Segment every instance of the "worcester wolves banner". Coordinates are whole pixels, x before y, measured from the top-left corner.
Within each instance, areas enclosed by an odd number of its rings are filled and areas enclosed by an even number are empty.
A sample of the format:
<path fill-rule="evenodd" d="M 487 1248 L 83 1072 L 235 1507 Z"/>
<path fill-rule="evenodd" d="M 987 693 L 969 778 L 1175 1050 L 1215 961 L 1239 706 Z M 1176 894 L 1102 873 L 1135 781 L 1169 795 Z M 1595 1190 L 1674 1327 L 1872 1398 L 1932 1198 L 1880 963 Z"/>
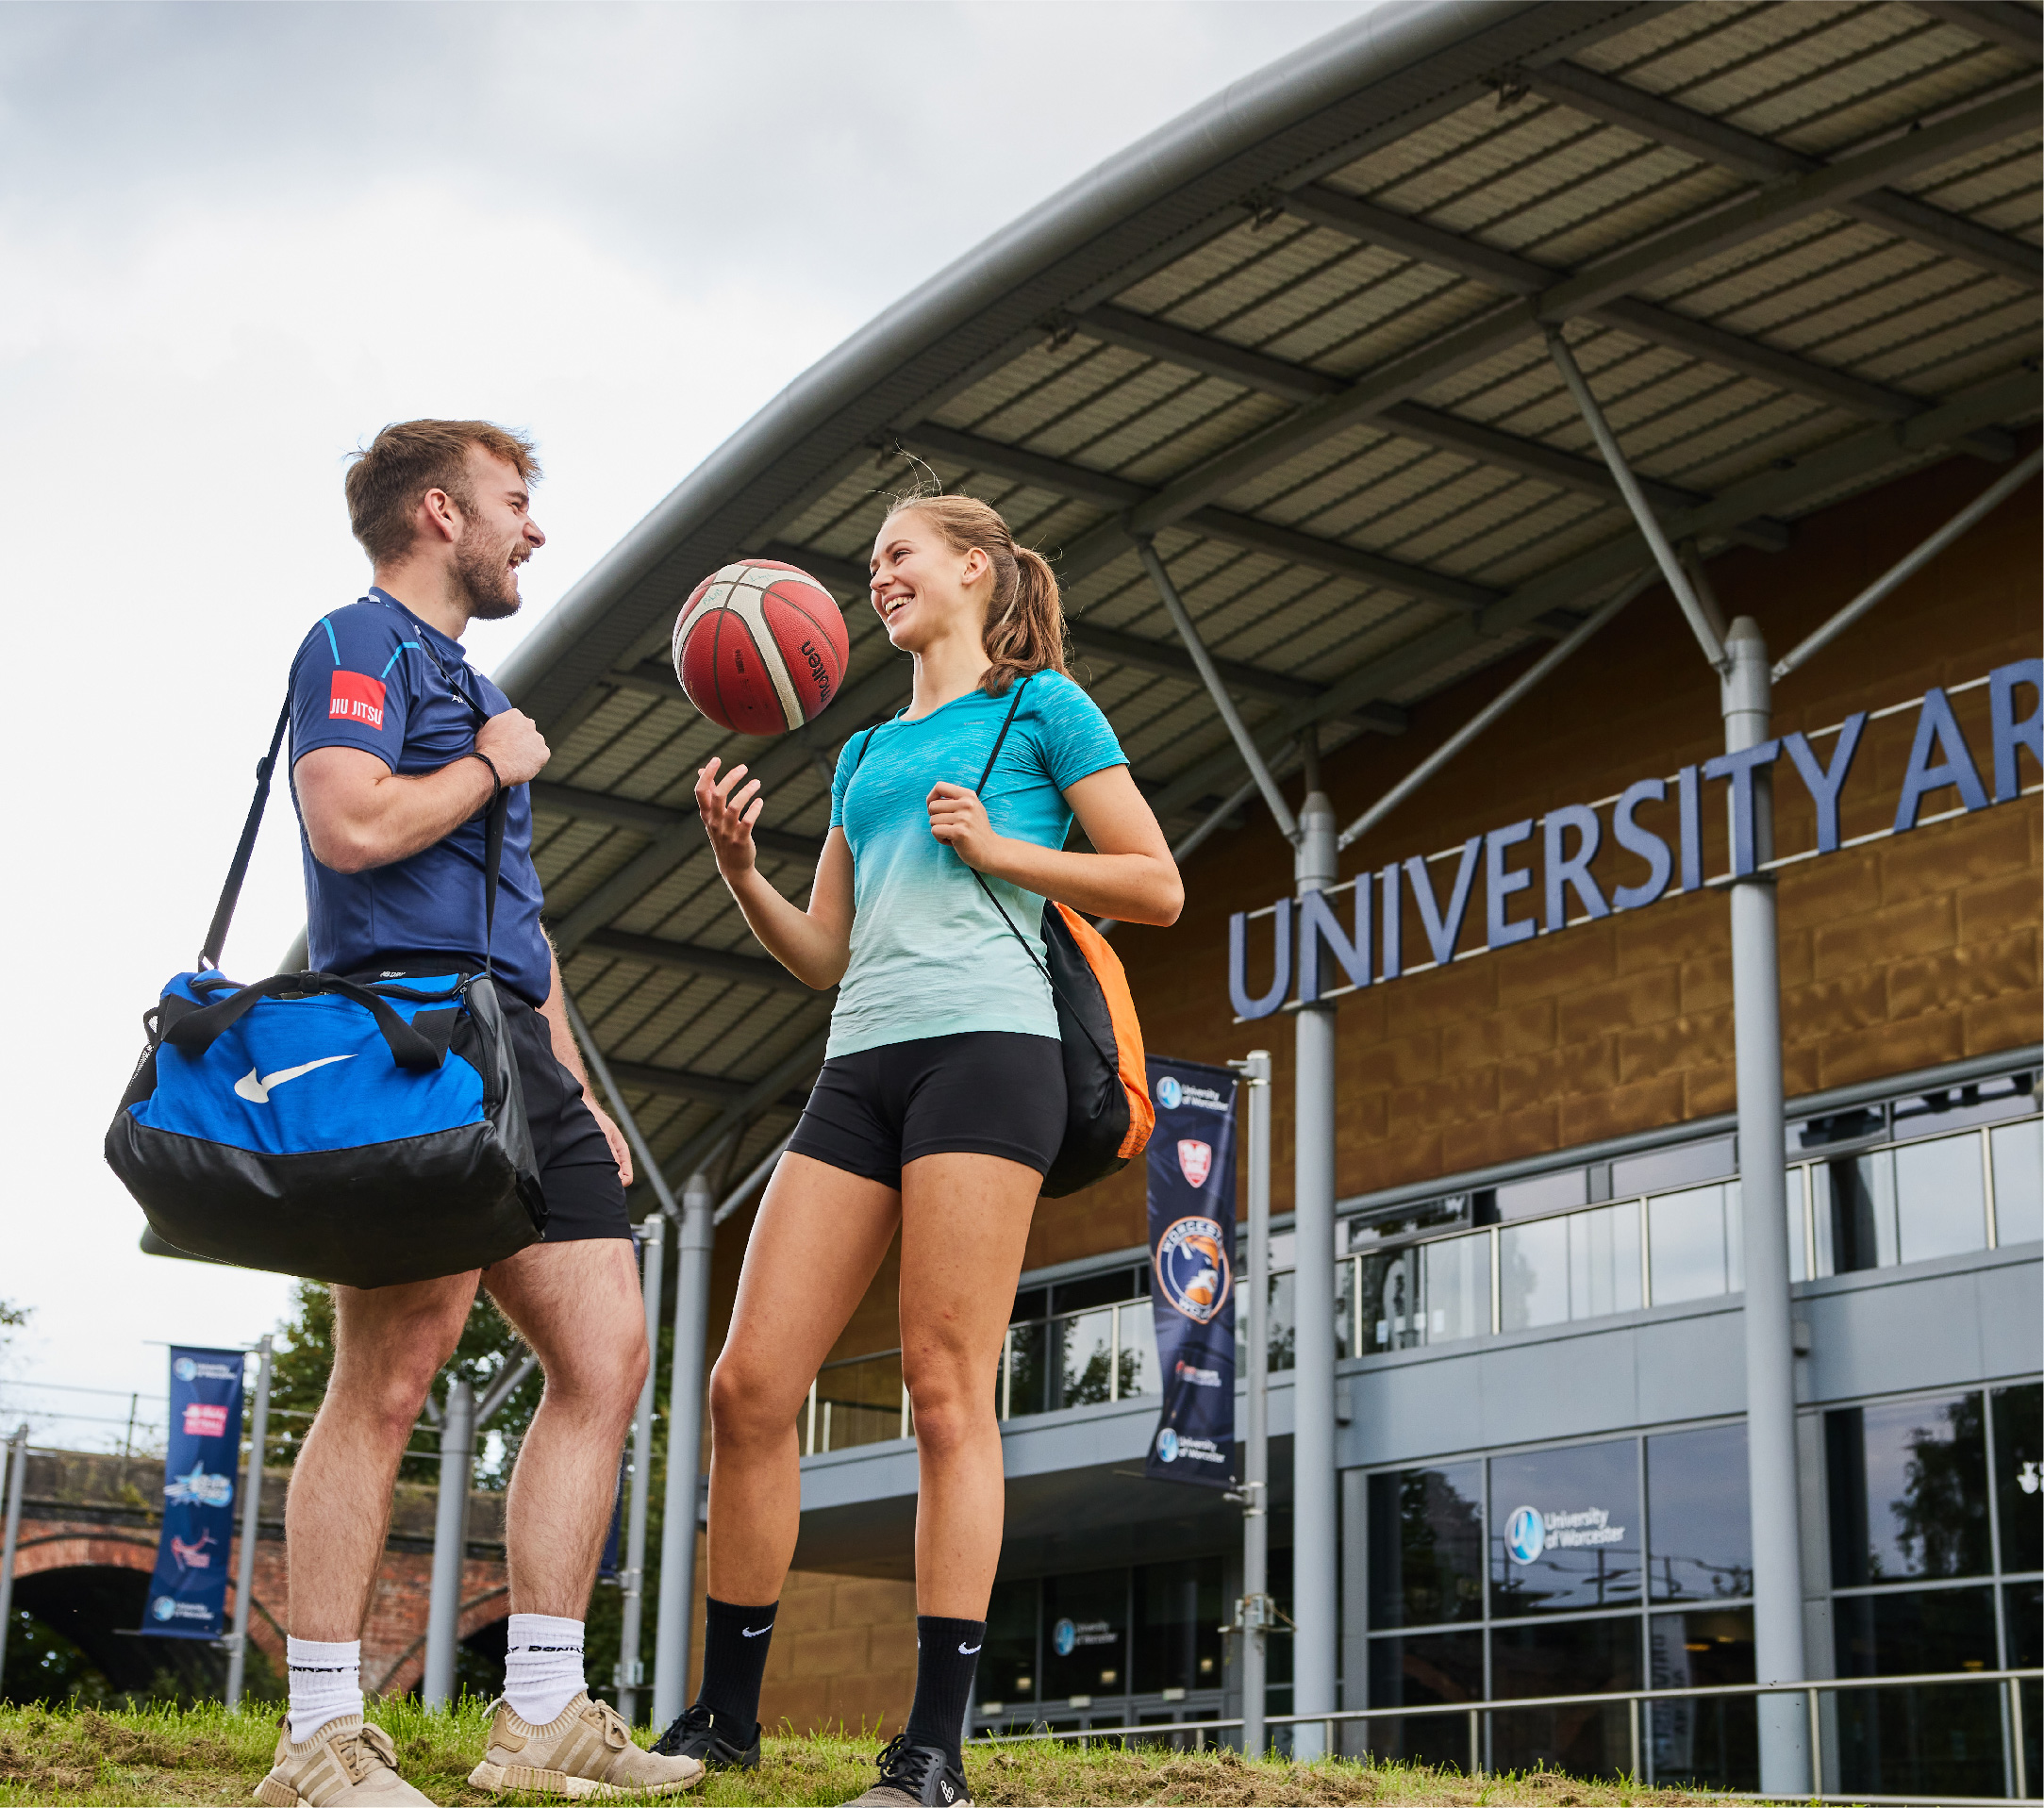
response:
<path fill-rule="evenodd" d="M 1165 1402 L 1144 1471 L 1152 1478 L 1221 1487 L 1233 1486 L 1235 1389 L 1234 1275 L 1236 1204 L 1236 1076 L 1226 1069 L 1152 1056 L 1147 1062 L 1157 1122 L 1148 1146 L 1148 1211 L 1154 1317 Z"/>
<path fill-rule="evenodd" d="M 141 1631 L 145 1634 L 212 1639 L 222 1635 L 242 1416 L 243 1352 L 174 1346 L 170 1352 L 170 1400 L 162 1530 Z"/>

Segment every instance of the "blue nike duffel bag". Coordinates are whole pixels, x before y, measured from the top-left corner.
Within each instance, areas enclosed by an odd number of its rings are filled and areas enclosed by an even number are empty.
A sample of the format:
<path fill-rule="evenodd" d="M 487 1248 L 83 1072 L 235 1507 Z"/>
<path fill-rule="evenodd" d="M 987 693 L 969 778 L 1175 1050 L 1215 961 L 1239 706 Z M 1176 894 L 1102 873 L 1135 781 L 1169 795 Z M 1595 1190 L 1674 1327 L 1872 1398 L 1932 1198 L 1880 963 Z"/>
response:
<path fill-rule="evenodd" d="M 305 971 L 238 987 L 216 969 L 259 821 L 287 719 L 281 717 L 198 970 L 174 976 L 144 1020 L 148 1043 L 105 1142 L 107 1158 L 163 1240 L 180 1251 L 231 1264 L 370 1288 L 486 1267 L 540 1239 L 546 1217 L 515 1061 L 490 970 L 392 982 Z M 507 793 L 499 791 L 487 824 L 486 921 L 492 923 Z"/>

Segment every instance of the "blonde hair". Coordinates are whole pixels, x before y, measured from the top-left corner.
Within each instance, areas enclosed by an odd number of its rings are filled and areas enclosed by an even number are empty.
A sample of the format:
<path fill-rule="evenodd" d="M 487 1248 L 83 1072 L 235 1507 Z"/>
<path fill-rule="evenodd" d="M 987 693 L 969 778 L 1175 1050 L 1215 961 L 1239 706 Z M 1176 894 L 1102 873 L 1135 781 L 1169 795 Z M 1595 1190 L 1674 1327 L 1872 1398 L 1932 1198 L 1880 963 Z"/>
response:
<path fill-rule="evenodd" d="M 1017 679 L 1046 669 L 1069 676 L 1065 655 L 1065 625 L 1057 581 L 1047 562 L 1036 551 L 1017 545 L 1005 522 L 989 505 L 972 497 L 937 494 L 913 494 L 897 499 L 889 510 L 889 519 L 912 510 L 928 518 L 952 551 L 962 555 L 976 547 L 985 553 L 993 570 L 993 589 L 983 632 L 983 649 L 993 663 L 980 682 L 986 693 L 999 697 Z"/>

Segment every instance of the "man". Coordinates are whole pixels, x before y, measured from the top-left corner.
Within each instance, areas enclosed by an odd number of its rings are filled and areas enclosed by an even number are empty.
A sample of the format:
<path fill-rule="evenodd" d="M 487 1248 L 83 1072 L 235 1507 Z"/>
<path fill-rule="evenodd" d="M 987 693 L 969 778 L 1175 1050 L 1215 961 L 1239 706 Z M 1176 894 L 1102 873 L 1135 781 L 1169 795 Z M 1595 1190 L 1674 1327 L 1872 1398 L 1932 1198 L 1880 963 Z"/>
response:
<path fill-rule="evenodd" d="M 529 442 L 484 422 L 419 421 L 387 426 L 351 466 L 345 487 L 353 532 L 373 562 L 374 586 L 360 601 L 324 617 L 304 640 L 291 672 L 292 779 L 302 833 L 311 967 L 347 974 L 441 974 L 493 964 L 518 1063 L 549 1212 L 544 1239 L 485 1270 L 370 1290 L 335 1286 L 335 1362 L 326 1396 L 295 1467 L 288 1505 L 290 1715 L 258 1800 L 274 1804 L 426 1802 L 398 1775 L 389 1737 L 362 1720 L 358 1640 L 383 1547 L 399 1460 L 435 1375 L 453 1353 L 480 1284 L 541 1360 L 546 1388 L 514 1468 L 506 1512 L 511 1606 L 505 1694 L 472 1781 L 479 1788 L 559 1794 L 673 1793 L 701 1779 L 700 1763 L 640 1750 L 613 1709 L 588 1697 L 582 1671 L 583 1621 L 612 1504 L 620 1451 L 649 1361 L 623 1189 L 632 1177 L 629 1151 L 613 1122 L 584 1092 L 584 1070 L 567 1021 L 557 961 L 541 929 L 528 786 L 550 757 L 537 726 L 466 662 L 458 639 L 472 621 L 507 618 L 520 607 L 519 569 L 545 541 L 529 510 L 538 468 Z M 485 936 L 484 821 L 500 786 L 511 790 L 493 932 Z"/>

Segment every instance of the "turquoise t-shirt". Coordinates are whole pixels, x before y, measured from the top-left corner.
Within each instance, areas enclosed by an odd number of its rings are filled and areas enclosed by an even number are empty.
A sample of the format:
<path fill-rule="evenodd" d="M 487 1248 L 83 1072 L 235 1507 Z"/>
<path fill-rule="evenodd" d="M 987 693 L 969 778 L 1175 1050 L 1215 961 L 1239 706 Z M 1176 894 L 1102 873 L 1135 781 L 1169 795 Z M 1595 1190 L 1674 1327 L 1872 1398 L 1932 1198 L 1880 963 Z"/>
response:
<path fill-rule="evenodd" d="M 918 720 L 898 718 L 851 738 L 839 755 L 833 784 L 831 823 L 844 829 L 855 864 L 855 908 L 850 960 L 834 1010 L 826 1059 L 903 1041 L 970 1032 L 1009 1032 L 1058 1037 L 1055 1008 L 1047 986 L 957 854 L 932 836 L 925 802 L 940 780 L 975 788 L 1014 699 L 1013 688 L 997 699 L 977 688 Z M 1127 759 L 1103 712 L 1072 679 L 1046 671 L 1031 678 L 981 798 L 996 833 L 1061 849 L 1073 820 L 1061 792 L 1082 778 Z M 987 882 L 1040 959 L 1042 897 L 989 875 Z"/>

